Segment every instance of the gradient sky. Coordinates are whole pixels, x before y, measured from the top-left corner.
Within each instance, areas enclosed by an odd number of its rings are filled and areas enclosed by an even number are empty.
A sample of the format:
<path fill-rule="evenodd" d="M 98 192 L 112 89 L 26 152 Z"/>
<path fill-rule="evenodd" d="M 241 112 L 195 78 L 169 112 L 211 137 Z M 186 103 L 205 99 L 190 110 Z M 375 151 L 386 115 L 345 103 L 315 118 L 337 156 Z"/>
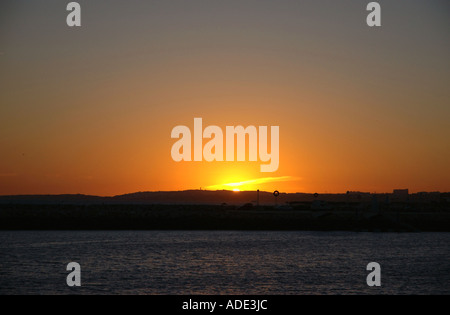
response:
<path fill-rule="evenodd" d="M 82 27 L 74 29 L 66 26 L 66 1 L 1 0 L 0 6 L 0 194 L 52 194 L 75 193 L 110 195 L 139 191 L 230 187 L 221 184 L 245 182 L 240 188 L 300 192 L 344 192 L 348 190 L 388 192 L 395 188 L 408 188 L 412 191 L 450 191 L 450 2 L 433 0 L 378 1 L 382 7 L 382 28 L 369 28 L 366 23 L 368 0 L 286 1 L 264 0 L 78 1 L 82 8 Z M 259 173 L 260 162 L 174 162 L 171 157 L 171 129 L 179 124 L 193 128 L 193 117 L 202 117 L 204 126 L 251 125 L 280 126 L 280 167 L 276 173 Z"/>

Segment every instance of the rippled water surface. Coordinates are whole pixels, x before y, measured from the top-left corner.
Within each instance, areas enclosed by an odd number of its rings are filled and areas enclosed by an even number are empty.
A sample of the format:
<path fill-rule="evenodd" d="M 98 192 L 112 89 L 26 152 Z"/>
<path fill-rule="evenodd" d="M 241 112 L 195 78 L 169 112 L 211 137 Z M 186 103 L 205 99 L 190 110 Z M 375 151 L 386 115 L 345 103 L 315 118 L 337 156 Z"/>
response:
<path fill-rule="evenodd" d="M 450 294 L 450 233 L 403 233 L 298 232 L 188 231 L 0 231 L 0 294 L 234 294 Z M 373 260 L 381 265 L 382 288 L 368 287 L 366 283 L 366 265 Z M 66 265 L 72 261 L 80 263 L 82 287 L 70 289 L 66 284 Z"/>

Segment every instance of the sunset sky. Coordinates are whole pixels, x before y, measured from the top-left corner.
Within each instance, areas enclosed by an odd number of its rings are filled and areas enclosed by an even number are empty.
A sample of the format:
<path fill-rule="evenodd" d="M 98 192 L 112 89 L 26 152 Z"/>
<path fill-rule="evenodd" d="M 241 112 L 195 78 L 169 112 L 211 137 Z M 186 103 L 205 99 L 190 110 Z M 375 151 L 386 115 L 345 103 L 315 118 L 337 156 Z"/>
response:
<path fill-rule="evenodd" d="M 71 28 L 66 25 L 66 1 L 1 0 L 0 8 L 0 194 L 55 194 L 78 193 L 108 196 L 138 191 L 204 189 L 256 189 L 287 192 L 343 192 L 350 190 L 373 192 L 389 192 L 396 188 L 408 188 L 412 191 L 450 191 L 450 0 L 378 1 L 382 8 L 382 27 L 370 28 L 366 23 L 368 0 L 288 0 L 182 0 L 160 1 L 114 0 L 78 1 L 82 7 L 81 28 Z M 193 128 L 194 117 L 202 117 L 204 126 L 280 126 L 280 165 L 275 173 L 260 173 L 261 162 L 174 162 L 171 157 L 171 129 L 180 124 Z"/>

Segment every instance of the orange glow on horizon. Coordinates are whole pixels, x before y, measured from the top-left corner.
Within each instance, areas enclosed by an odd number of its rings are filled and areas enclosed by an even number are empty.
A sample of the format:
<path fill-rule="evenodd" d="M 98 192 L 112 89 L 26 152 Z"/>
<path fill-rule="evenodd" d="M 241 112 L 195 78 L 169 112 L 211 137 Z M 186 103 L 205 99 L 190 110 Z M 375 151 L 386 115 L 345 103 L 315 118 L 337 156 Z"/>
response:
<path fill-rule="evenodd" d="M 215 185 L 205 187 L 208 190 L 228 190 L 232 189 L 234 191 L 255 191 L 264 187 L 268 187 L 268 185 L 276 185 L 273 183 L 281 182 L 292 181 L 297 181 L 300 179 L 290 176 L 282 176 L 278 177 L 267 177 L 247 180 L 235 181 L 234 182 Z"/>
<path fill-rule="evenodd" d="M 136 16 L 128 12 L 119 23 L 109 17 L 121 15 L 121 4 L 103 6 L 102 1 L 92 3 L 93 12 L 108 12 L 98 15 L 87 31 L 68 31 L 63 27 L 52 27 L 54 21 L 60 21 L 60 8 L 51 1 L 39 3 L 39 12 L 49 12 L 50 22 L 41 21 L 32 6 L 12 4 L 1 31 L 0 72 L 0 195 L 51 194 L 79 194 L 111 196 L 142 191 L 176 191 L 196 189 L 250 190 L 316 193 L 343 193 L 347 191 L 388 192 L 400 188 L 408 188 L 410 192 L 433 191 L 450 192 L 450 126 L 449 51 L 447 11 L 425 0 L 410 7 L 392 3 L 392 8 L 401 12 L 396 23 L 381 31 L 370 30 L 357 16 L 364 14 L 356 1 L 338 13 L 346 23 L 336 24 L 335 13 L 320 1 L 310 1 L 304 6 L 289 0 L 283 6 L 274 1 L 262 1 L 255 7 L 224 0 L 219 6 L 189 3 L 189 14 L 184 14 L 185 6 L 178 6 L 169 1 L 159 1 L 155 11 L 153 2 L 139 1 L 133 5 L 133 12 L 147 12 Z M 194 131 L 194 117 L 201 117 L 205 126 L 217 126 L 225 131 L 226 126 L 279 126 L 279 169 L 272 173 L 260 173 L 261 161 L 229 162 L 176 162 L 171 158 L 172 128 L 183 124 Z M 428 12 L 422 18 L 425 23 L 415 23 L 417 12 Z"/>

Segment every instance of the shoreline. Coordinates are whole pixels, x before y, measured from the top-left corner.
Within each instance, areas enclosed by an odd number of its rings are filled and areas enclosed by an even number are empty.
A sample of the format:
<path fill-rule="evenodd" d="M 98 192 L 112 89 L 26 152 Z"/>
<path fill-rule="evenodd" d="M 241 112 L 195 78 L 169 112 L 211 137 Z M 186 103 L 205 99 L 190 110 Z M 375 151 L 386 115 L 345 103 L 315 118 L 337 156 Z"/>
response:
<path fill-rule="evenodd" d="M 221 206 L 207 205 L 136 205 L 128 204 L 106 205 L 51 205 L 0 205 L 0 230 L 250 230 L 285 231 L 346 231 L 371 232 L 450 232 L 450 211 L 385 211 L 374 213 L 370 211 L 340 210 L 331 210 L 279 209 L 270 206 L 252 207 Z"/>

